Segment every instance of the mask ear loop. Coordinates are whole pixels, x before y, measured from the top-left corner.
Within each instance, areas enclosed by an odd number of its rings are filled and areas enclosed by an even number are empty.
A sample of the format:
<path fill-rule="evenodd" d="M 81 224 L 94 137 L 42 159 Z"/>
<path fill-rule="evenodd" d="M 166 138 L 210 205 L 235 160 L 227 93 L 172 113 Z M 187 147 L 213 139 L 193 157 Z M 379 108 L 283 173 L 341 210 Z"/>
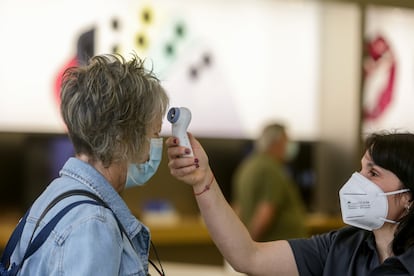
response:
<path fill-rule="evenodd" d="M 408 192 L 411 190 L 409 189 L 403 189 L 399 190 L 391 192 L 385 192 L 379 193 L 379 195 L 383 195 L 386 196 L 398 194 Z M 396 224 L 399 224 L 399 222 L 392 220 L 388 220 L 390 219 L 380 217 L 379 219 L 380 219 L 385 222 Z M 406 208 L 407 210 L 407 205 Z"/>
<path fill-rule="evenodd" d="M 393 195 L 401 193 L 409 192 L 411 190 L 409 189 L 402 189 L 400 190 L 399 190 L 391 192 L 383 192 L 378 194 L 381 195 L 385 195 L 383 196 Z"/>
<path fill-rule="evenodd" d="M 385 222 L 391 223 L 394 224 L 399 224 L 399 222 L 397 221 L 392 220 L 381 217 L 379 217 L 379 219 Z"/>

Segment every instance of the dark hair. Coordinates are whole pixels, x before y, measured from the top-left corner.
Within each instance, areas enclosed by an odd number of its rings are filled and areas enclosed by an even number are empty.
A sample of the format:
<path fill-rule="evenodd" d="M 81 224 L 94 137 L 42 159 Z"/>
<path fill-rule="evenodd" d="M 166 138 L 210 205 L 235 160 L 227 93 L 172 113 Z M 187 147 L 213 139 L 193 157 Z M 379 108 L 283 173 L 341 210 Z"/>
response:
<path fill-rule="evenodd" d="M 412 194 L 414 191 L 414 134 L 408 133 L 384 133 L 386 132 L 373 134 L 366 139 L 366 148 L 375 164 L 394 173 L 402 183 L 404 187 L 409 189 Z M 403 253 L 410 247 L 414 245 L 414 208 L 410 208 L 406 215 L 400 220 L 392 244 L 392 249 L 395 255 L 398 255 Z"/>

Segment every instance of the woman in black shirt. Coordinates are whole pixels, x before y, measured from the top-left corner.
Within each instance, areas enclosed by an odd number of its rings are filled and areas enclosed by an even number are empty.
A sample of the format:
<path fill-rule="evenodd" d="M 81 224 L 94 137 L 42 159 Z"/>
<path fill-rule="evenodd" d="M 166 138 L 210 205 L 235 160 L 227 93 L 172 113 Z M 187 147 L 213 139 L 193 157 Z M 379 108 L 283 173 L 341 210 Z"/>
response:
<path fill-rule="evenodd" d="M 340 196 L 342 215 L 345 222 L 350 225 L 339 230 L 305 239 L 284 240 L 262 243 L 254 242 L 223 196 L 208 163 L 208 157 L 197 140 L 190 135 L 195 158 L 181 158 L 186 149 L 180 146 L 177 137 L 167 139 L 170 173 L 178 179 L 192 185 L 201 213 L 215 243 L 228 262 L 238 271 L 251 275 L 407 275 L 414 275 L 414 211 L 412 207 L 412 193 L 414 189 L 414 135 L 409 133 L 383 133 L 370 135 L 366 141 L 366 151 L 361 160 L 361 171 L 353 174 L 341 189 Z"/>

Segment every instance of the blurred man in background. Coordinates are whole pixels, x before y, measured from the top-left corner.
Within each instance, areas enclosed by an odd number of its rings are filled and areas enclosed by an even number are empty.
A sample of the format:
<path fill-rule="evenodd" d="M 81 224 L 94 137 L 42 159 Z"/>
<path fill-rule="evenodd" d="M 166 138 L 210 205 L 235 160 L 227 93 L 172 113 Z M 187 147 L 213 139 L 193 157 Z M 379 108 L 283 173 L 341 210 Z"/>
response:
<path fill-rule="evenodd" d="M 306 214 L 306 210 L 297 186 L 288 175 L 285 169 L 285 162 L 291 158 L 294 152 L 284 126 L 276 123 L 265 127 L 255 143 L 253 152 L 240 164 L 235 173 L 233 181 L 234 195 L 234 209 L 248 229 L 252 238 L 256 241 L 265 241 L 285 239 L 303 237 L 307 235 L 305 224 Z"/>

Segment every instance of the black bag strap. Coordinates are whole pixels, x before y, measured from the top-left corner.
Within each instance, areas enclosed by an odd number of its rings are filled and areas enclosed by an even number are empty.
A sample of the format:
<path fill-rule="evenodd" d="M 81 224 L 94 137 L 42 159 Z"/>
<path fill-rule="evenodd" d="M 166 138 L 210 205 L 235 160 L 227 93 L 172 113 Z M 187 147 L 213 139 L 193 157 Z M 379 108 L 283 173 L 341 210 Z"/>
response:
<path fill-rule="evenodd" d="M 9 267 L 10 257 L 16 246 L 18 241 L 19 241 L 23 231 L 24 226 L 26 222 L 27 217 L 30 211 L 30 208 L 19 222 L 12 234 L 5 248 L 4 252 L 0 261 L 0 275 L 6 275 L 8 274 L 4 274 L 6 270 L 7 267 Z"/>
<path fill-rule="evenodd" d="M 23 258 L 22 263 L 34 253 L 35 253 L 46 240 L 51 232 L 64 215 L 72 209 L 78 205 L 87 203 L 90 204 L 99 205 L 99 203 L 95 201 L 89 200 L 84 200 L 80 201 L 74 202 L 64 208 L 47 223 L 40 231 L 34 239 L 30 242 Z"/>
<path fill-rule="evenodd" d="M 75 190 L 70 190 L 61 194 L 53 200 L 51 202 L 45 209 L 41 215 L 40 216 L 37 222 L 31 238 L 30 241 L 32 240 L 33 236 L 33 235 L 39 226 L 40 222 L 42 221 L 44 217 L 49 211 L 49 210 L 53 208 L 57 203 L 65 198 L 75 195 L 81 195 L 89 197 L 100 203 L 100 205 L 101 205 L 109 209 L 110 209 L 104 201 L 95 194 L 86 190 L 77 189 Z"/>
<path fill-rule="evenodd" d="M 65 214 L 75 207 L 81 204 L 87 204 L 100 205 L 110 209 L 108 205 L 103 200 L 93 193 L 85 190 L 72 190 L 64 193 L 55 198 L 45 209 L 40 216 L 37 222 L 34 230 L 23 258 L 19 266 L 13 263 L 10 267 L 10 258 L 17 244 L 21 237 L 30 209 L 26 213 L 20 221 L 13 232 L 7 244 L 0 262 L 0 276 L 7 276 L 16 275 L 18 271 L 22 266 L 25 260 L 35 253 L 46 240 L 50 233 Z M 33 240 L 33 237 L 41 221 L 49 210 L 53 208 L 58 202 L 65 198 L 74 195 L 82 195 L 94 199 L 92 200 L 82 200 L 71 203 L 60 211 L 46 224 Z M 126 234 L 123 227 L 120 223 L 118 219 L 114 214 L 118 224 L 123 232 Z"/>
<path fill-rule="evenodd" d="M 99 197 L 95 194 L 86 190 L 82 190 L 80 189 L 78 190 L 72 190 L 62 194 L 61 197 L 66 197 L 74 195 L 80 195 L 87 196 L 93 199 L 99 203 L 101 205 L 108 209 L 112 212 L 114 217 L 117 222 L 118 226 L 123 234 L 127 237 L 133 247 L 133 244 L 128 235 L 127 232 L 118 218 L 111 208 Z"/>

